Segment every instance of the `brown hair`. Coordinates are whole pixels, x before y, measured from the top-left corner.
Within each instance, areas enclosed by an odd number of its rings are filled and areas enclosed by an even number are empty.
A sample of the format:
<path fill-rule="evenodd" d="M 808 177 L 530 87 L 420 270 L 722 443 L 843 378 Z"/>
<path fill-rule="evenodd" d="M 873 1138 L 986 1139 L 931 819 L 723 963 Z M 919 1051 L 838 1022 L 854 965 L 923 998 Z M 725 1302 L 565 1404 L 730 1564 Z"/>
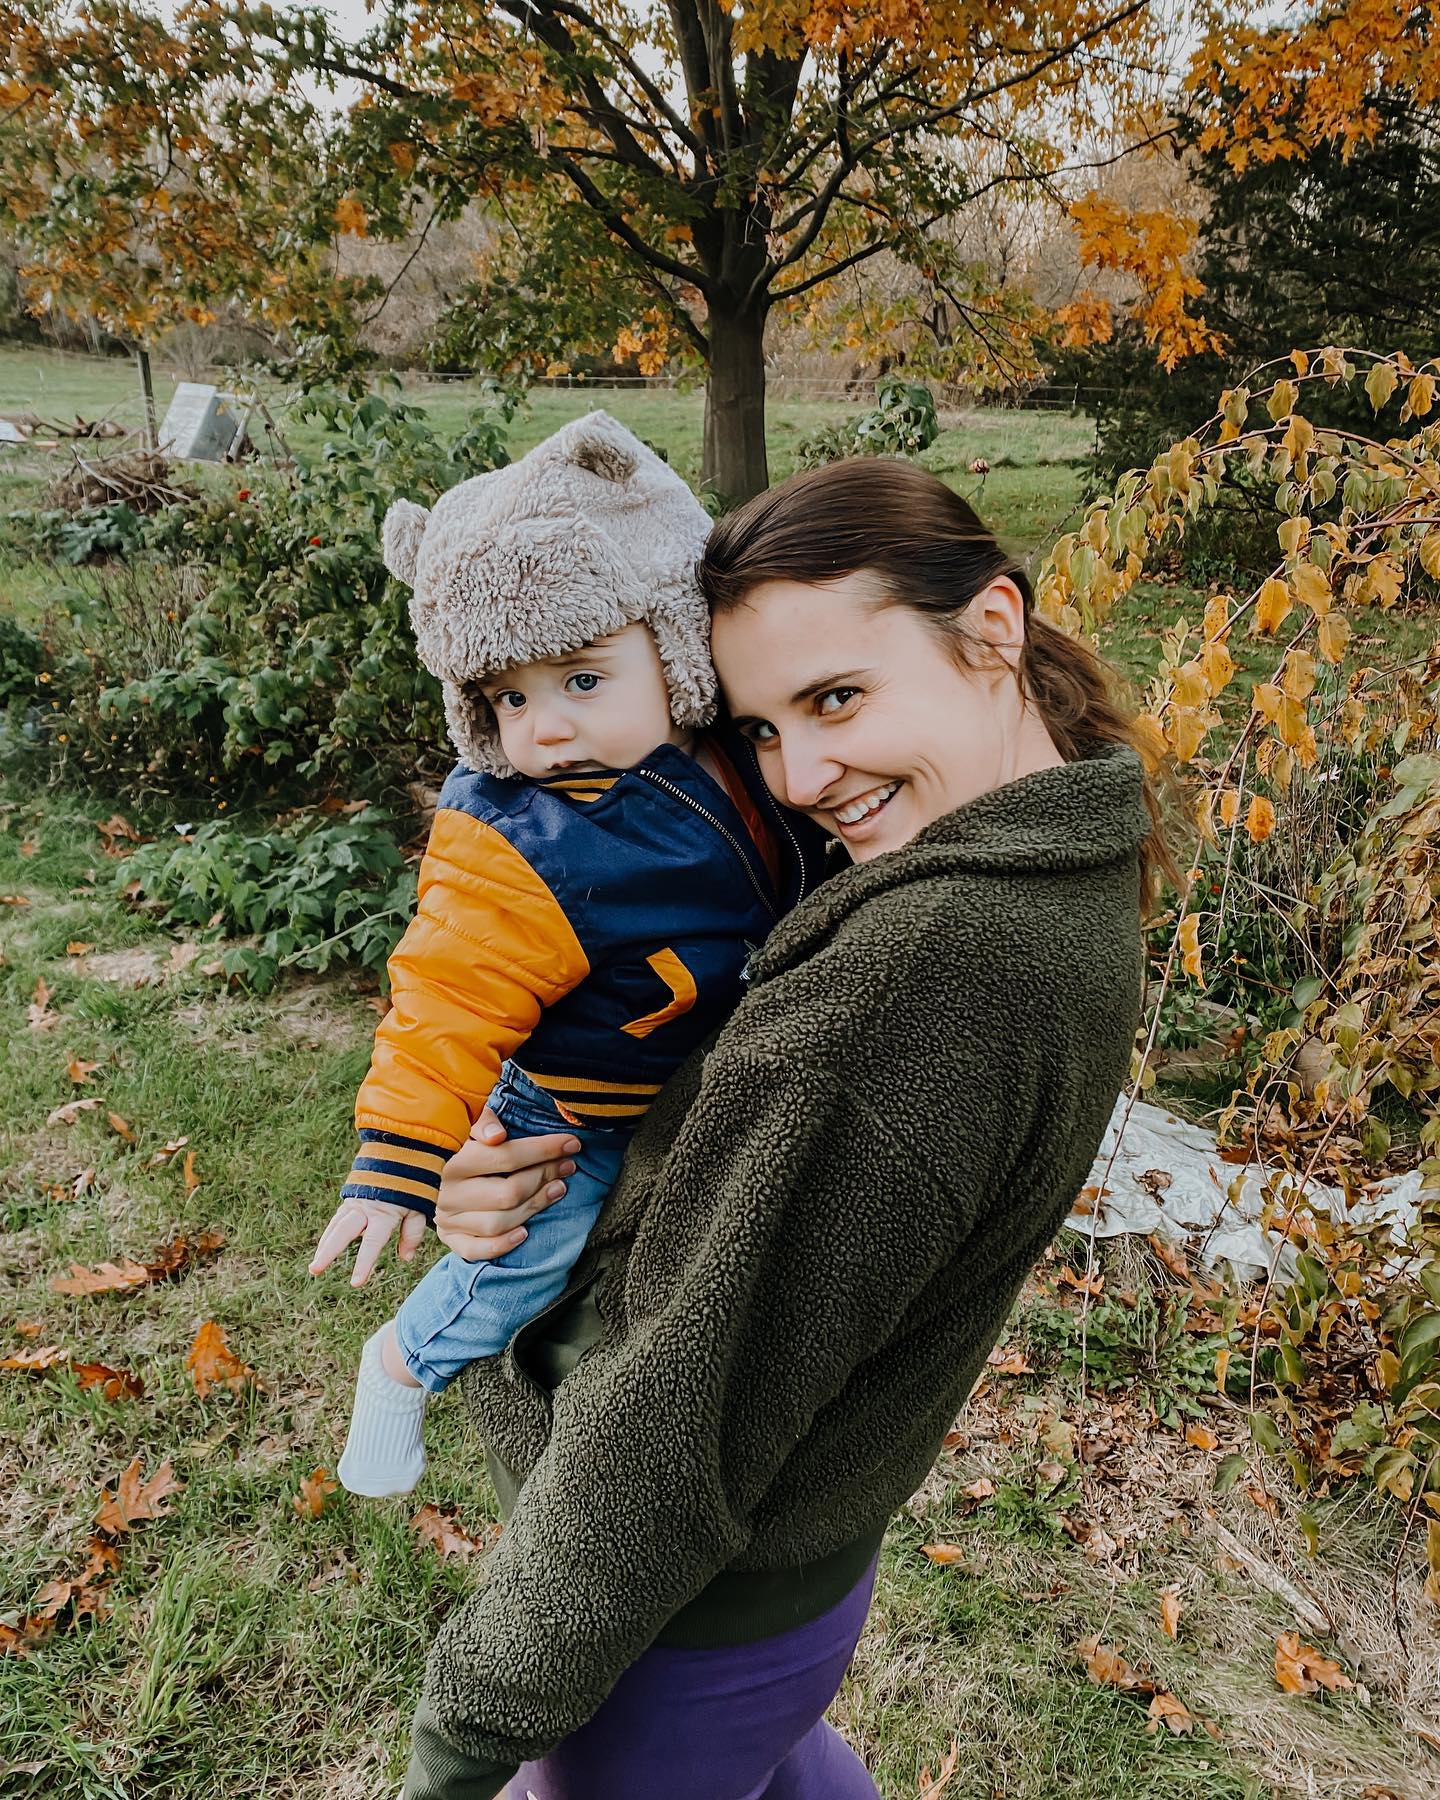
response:
<path fill-rule="evenodd" d="M 699 580 L 713 613 L 732 610 L 763 582 L 779 580 L 819 583 L 873 570 L 891 602 L 912 608 L 941 632 L 961 666 L 975 666 L 977 641 L 961 618 L 970 601 L 1000 576 L 1010 579 L 1022 595 L 1027 621 L 1017 676 L 1026 702 L 1034 705 L 1063 759 L 1073 762 L 1098 745 L 1123 744 L 1140 749 L 1130 714 L 1117 695 L 1114 675 L 1083 639 L 1073 637 L 1034 612 L 1033 588 L 1021 564 L 1002 547 L 967 502 L 931 473 L 900 459 L 854 458 L 798 474 L 719 520 L 709 536 L 699 568 Z M 1141 848 L 1143 905 L 1148 903 L 1157 871 L 1177 879 L 1162 823 L 1161 799 L 1147 767 L 1144 792 L 1152 827 Z"/>

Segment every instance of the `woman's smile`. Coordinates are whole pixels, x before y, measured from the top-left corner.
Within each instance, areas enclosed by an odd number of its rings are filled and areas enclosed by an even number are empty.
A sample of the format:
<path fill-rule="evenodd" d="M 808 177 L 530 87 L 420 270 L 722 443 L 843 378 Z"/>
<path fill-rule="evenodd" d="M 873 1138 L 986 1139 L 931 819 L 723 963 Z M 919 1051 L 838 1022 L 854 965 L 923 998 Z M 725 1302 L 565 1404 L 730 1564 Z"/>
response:
<path fill-rule="evenodd" d="M 898 779 L 883 783 L 831 808 L 840 835 L 848 839 L 863 839 L 878 814 L 885 808 L 898 792 L 902 784 Z"/>

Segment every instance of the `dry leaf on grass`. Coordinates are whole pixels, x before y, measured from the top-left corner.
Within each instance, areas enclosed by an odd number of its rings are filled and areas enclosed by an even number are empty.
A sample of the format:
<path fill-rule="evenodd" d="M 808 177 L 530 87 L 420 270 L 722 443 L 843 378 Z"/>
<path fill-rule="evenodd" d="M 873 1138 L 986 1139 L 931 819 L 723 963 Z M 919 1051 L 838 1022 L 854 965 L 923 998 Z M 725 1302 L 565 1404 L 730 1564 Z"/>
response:
<path fill-rule="evenodd" d="M 411 1528 L 419 1542 L 429 1544 L 441 1556 L 468 1560 L 488 1549 L 499 1535 L 498 1527 L 487 1527 L 484 1535 L 476 1536 L 458 1522 L 458 1507 L 451 1505 L 440 1507 L 426 1502 L 410 1520 Z"/>
<path fill-rule="evenodd" d="M 47 1117 L 47 1125 L 73 1125 L 80 1113 L 98 1108 L 101 1102 L 95 1096 L 73 1100 L 54 1109 Z"/>
<path fill-rule="evenodd" d="M 137 1524 L 166 1515 L 165 1502 L 170 1495 L 182 1490 L 184 1484 L 176 1480 L 170 1460 L 163 1462 L 148 1482 L 141 1479 L 141 1458 L 137 1455 L 122 1473 L 114 1491 L 104 1488 L 96 1519 L 97 1528 L 115 1537 L 130 1532 Z"/>
<path fill-rule="evenodd" d="M 921 1767 L 917 1800 L 936 1800 L 950 1781 L 956 1769 L 959 1751 L 958 1738 L 952 1738 L 951 1746 L 943 1759 L 935 1776 L 931 1777 L 928 1763 Z"/>
<path fill-rule="evenodd" d="M 964 1565 L 966 1561 L 966 1553 L 962 1546 L 952 1543 L 936 1542 L 921 1546 L 922 1553 L 934 1563 L 940 1565 Z"/>
<path fill-rule="evenodd" d="M 1103 1643 L 1097 1633 L 1081 1641 L 1077 1647 L 1085 1663 L 1087 1673 L 1092 1682 L 1101 1686 L 1112 1686 L 1124 1692 L 1156 1694 L 1159 1685 L 1154 1679 L 1135 1672 L 1125 1660 L 1118 1647 Z"/>
<path fill-rule="evenodd" d="M 1297 1633 L 1287 1631 L 1276 1639 L 1274 1666 L 1275 1680 L 1283 1691 L 1295 1694 L 1309 1694 L 1323 1689 L 1331 1691 L 1353 1688 L 1353 1682 L 1343 1674 L 1338 1663 L 1321 1655 L 1315 1648 L 1300 1641 Z"/>
<path fill-rule="evenodd" d="M 1182 1607 L 1182 1602 L 1178 1593 L 1171 1588 L 1160 1595 L 1160 1621 L 1163 1632 L 1173 1640 L 1178 1636 L 1178 1621 Z"/>
<path fill-rule="evenodd" d="M 169 1141 L 160 1148 L 149 1157 L 149 1166 L 164 1166 L 170 1162 L 172 1158 L 187 1146 L 189 1142 L 188 1137 L 183 1136 Z"/>
<path fill-rule="evenodd" d="M 60 1015 L 50 1010 L 49 1003 L 51 992 L 43 978 L 37 978 L 33 999 L 27 1008 L 27 1017 L 30 1031 L 38 1031 L 52 1029 L 60 1022 Z"/>
<path fill-rule="evenodd" d="M 1188 1285 L 1192 1278 L 1187 1258 L 1183 1248 L 1156 1234 L 1149 1234 L 1146 1241 L 1157 1258 L 1180 1282 Z"/>
<path fill-rule="evenodd" d="M 94 944 L 78 940 L 71 940 L 66 947 L 66 954 L 70 956 L 78 956 L 87 954 L 94 949 Z"/>
<path fill-rule="evenodd" d="M 86 1061 L 71 1054 L 67 1060 L 67 1073 L 73 1084 L 80 1085 L 88 1084 L 91 1076 L 101 1065 L 99 1062 Z"/>
<path fill-rule="evenodd" d="M 100 1386 L 106 1399 L 112 1401 L 143 1398 L 144 1382 L 127 1370 L 114 1368 L 99 1362 L 70 1362 L 70 1369 L 82 1389 Z"/>
<path fill-rule="evenodd" d="M 0 1370 L 43 1371 L 58 1363 L 66 1360 L 67 1354 L 60 1346 L 50 1345 L 27 1351 L 20 1351 L 0 1360 Z"/>
<path fill-rule="evenodd" d="M 235 1392 L 255 1381 L 254 1370 L 235 1355 L 228 1347 L 224 1330 L 211 1319 L 200 1326 L 185 1360 L 185 1366 L 191 1370 L 196 1390 L 201 1399 L 207 1398 L 212 1386 L 224 1386 Z"/>
<path fill-rule="evenodd" d="M 1183 1704 L 1172 1694 L 1162 1690 L 1153 1696 L 1147 1709 L 1150 1722 L 1147 1726 L 1147 1732 L 1156 1732 L 1162 1723 L 1174 1735 L 1188 1735 L 1195 1730 L 1197 1721 Z"/>
<path fill-rule="evenodd" d="M 1092 1270 L 1088 1273 L 1078 1272 L 1066 1264 L 1058 1270 L 1056 1287 L 1066 1286 L 1091 1297 L 1097 1297 L 1103 1292 L 1105 1284 L 1104 1274 L 1098 1270 Z"/>
<path fill-rule="evenodd" d="M 1219 1440 L 1217 1434 L 1206 1425 L 1193 1421 L 1186 1425 L 1183 1438 L 1187 1444 L 1205 1451 L 1214 1451 L 1218 1446 Z"/>
<path fill-rule="evenodd" d="M 143 1264 L 124 1257 L 119 1264 L 103 1263 L 93 1270 L 72 1261 L 70 1277 L 54 1277 L 49 1285 L 53 1292 L 70 1295 L 86 1295 L 109 1292 L 130 1292 L 153 1282 L 181 1278 L 197 1260 L 215 1253 L 225 1242 L 224 1232 L 210 1229 L 191 1237 L 183 1232 L 156 1249 Z"/>
<path fill-rule="evenodd" d="M 298 1492 L 291 1499 L 292 1508 L 300 1519 L 312 1519 L 320 1517 L 330 1496 L 336 1492 L 338 1484 L 323 1467 L 318 1467 L 308 1476 L 301 1479 Z"/>
<path fill-rule="evenodd" d="M 136 844 L 146 841 L 118 811 L 108 821 L 98 824 L 96 828 L 103 840 L 103 853 L 108 856 L 119 856 L 129 853 L 119 848 L 121 840 Z"/>
<path fill-rule="evenodd" d="M 187 1152 L 184 1158 L 182 1168 L 184 1186 L 187 1194 L 193 1194 L 201 1184 L 200 1178 L 196 1170 L 196 1153 L 192 1150 Z"/>
<path fill-rule="evenodd" d="M 55 1621 L 68 1608 L 72 1624 L 85 1616 L 102 1621 L 109 1613 L 109 1582 L 119 1567 L 119 1554 L 115 1547 L 98 1538 L 91 1537 L 87 1562 L 79 1577 L 54 1579 L 45 1586 L 35 1600 L 35 1616 Z"/>
<path fill-rule="evenodd" d="M 16 1627 L 0 1623 L 0 1654 L 9 1654 L 24 1658 L 29 1656 L 32 1652 L 54 1629 L 54 1620 L 38 1615 L 29 1615 L 22 1618 Z"/>
<path fill-rule="evenodd" d="M 994 1497 L 996 1490 L 994 1482 L 990 1478 L 982 1476 L 961 1488 L 961 1492 L 964 1497 L 977 1503 Z"/>
<path fill-rule="evenodd" d="M 1033 1373 L 1032 1368 L 1027 1359 L 1018 1351 L 1004 1350 L 997 1346 L 987 1357 L 987 1365 L 996 1375 L 1019 1375 Z"/>
<path fill-rule="evenodd" d="M 31 902 L 28 897 L 20 894 L 2 894 L 0 898 L 0 905 L 7 905 L 17 907 L 29 906 Z"/>
<path fill-rule="evenodd" d="M 138 1141 L 130 1124 L 120 1115 L 113 1110 L 107 1112 L 107 1120 L 112 1130 L 124 1140 L 132 1145 L 137 1145 Z"/>
<path fill-rule="evenodd" d="M 71 1192 L 74 1198 L 79 1198 L 91 1190 L 95 1184 L 97 1172 L 94 1167 L 87 1167 L 76 1174 L 71 1183 Z"/>
<path fill-rule="evenodd" d="M 153 1278 L 147 1266 L 126 1258 L 117 1263 L 105 1262 L 92 1269 L 71 1261 L 71 1276 L 55 1276 L 49 1284 L 50 1291 L 60 1295 L 85 1296 L 103 1293 L 132 1291 L 148 1284 Z"/>

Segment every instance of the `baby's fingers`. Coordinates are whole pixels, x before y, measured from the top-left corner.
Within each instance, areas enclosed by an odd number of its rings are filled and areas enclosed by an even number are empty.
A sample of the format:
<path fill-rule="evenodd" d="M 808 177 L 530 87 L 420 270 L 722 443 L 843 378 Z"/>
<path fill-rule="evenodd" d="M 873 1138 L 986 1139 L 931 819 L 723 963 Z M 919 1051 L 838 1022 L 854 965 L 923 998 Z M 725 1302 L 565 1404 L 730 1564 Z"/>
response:
<path fill-rule="evenodd" d="M 314 1276 L 323 1273 L 346 1246 L 365 1230 L 366 1220 L 357 1209 L 342 1204 L 325 1228 L 309 1265 L 309 1273 Z"/>
<path fill-rule="evenodd" d="M 371 1216 L 365 1224 L 363 1239 L 357 1251 L 351 1282 L 352 1287 L 363 1286 L 373 1271 L 384 1247 L 400 1222 L 399 1215 L 393 1213 L 384 1217 Z"/>

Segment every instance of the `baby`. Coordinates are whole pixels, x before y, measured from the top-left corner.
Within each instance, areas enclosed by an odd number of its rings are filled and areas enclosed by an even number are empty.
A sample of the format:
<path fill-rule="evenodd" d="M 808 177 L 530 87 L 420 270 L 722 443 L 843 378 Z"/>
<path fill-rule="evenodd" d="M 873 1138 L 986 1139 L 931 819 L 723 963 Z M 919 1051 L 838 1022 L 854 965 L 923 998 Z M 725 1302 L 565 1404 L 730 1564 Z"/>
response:
<path fill-rule="evenodd" d="M 511 467 L 459 484 L 428 512 L 404 500 L 390 507 L 384 530 L 386 567 L 412 587 L 411 614 L 422 661 L 442 679 L 449 730 L 462 759 L 443 789 L 420 873 L 417 913 L 389 962 L 392 995 L 355 1108 L 360 1150 L 310 1269 L 317 1274 L 355 1237 L 384 1240 L 410 1213 L 432 1218 L 443 1167 L 488 1103 L 512 1136 L 567 1132 L 581 1143 L 564 1197 L 531 1220 L 526 1241 L 496 1262 L 441 1258 L 364 1348 L 339 1479 L 350 1492 L 379 1497 L 410 1492 L 424 1470 L 423 1405 L 473 1360 L 498 1353 L 520 1327 L 561 1292 L 616 1175 L 630 1134 L 669 1074 L 734 1008 L 748 955 L 807 885 L 809 844 L 772 802 L 744 744 L 730 756 L 704 727 L 715 709 L 707 614 L 693 572 L 710 521 L 678 476 L 612 418 L 597 412 L 564 428 Z"/>

